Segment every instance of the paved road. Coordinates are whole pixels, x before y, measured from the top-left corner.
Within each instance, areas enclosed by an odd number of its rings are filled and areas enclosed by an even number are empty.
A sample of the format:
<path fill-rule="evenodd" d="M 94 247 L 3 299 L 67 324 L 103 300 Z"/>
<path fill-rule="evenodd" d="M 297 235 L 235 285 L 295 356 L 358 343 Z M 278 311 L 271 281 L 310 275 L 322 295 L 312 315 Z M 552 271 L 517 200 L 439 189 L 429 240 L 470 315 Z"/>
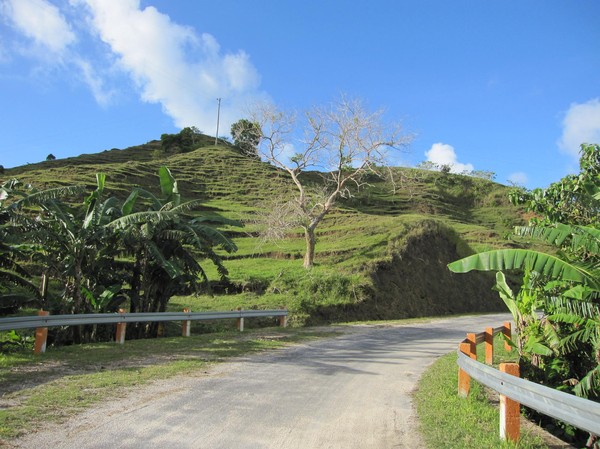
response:
<path fill-rule="evenodd" d="M 230 449 L 397 448 L 423 448 L 415 429 L 416 418 L 412 406 L 410 394 L 423 371 L 437 357 L 454 349 L 466 331 L 483 331 L 486 326 L 498 326 L 510 317 L 505 314 L 437 320 L 432 323 L 390 327 L 356 327 L 342 337 L 320 340 L 222 365 L 202 377 L 182 378 L 138 391 L 119 403 L 102 407 L 85 413 L 58 429 L 31 435 L 20 442 L 21 448 L 217 448 Z"/>

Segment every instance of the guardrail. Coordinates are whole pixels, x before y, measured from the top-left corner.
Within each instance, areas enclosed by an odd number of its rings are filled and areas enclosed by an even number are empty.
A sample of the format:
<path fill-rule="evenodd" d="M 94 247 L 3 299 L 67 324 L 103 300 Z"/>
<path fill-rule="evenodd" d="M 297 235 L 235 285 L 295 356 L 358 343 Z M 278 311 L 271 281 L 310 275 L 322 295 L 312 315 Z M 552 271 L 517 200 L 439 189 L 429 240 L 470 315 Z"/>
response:
<path fill-rule="evenodd" d="M 588 400 L 519 378 L 519 365 L 515 363 L 500 363 L 500 371 L 493 368 L 476 360 L 476 344 L 485 341 L 486 345 L 486 363 L 492 364 L 493 352 L 493 336 L 502 331 L 505 335 L 510 331 L 510 323 L 506 323 L 503 327 L 493 329 L 489 328 L 484 332 L 477 334 L 471 333 L 467 334 L 467 338 L 460 343 L 458 353 L 459 377 L 459 395 L 467 397 L 471 377 L 486 386 L 498 392 L 500 396 L 500 438 L 516 441 L 520 438 L 520 404 L 525 405 L 546 415 L 570 424 L 578 428 L 596 435 L 600 435 L 600 403 Z M 488 346 L 491 342 L 492 347 L 491 351 L 492 356 L 488 359 Z"/>
<path fill-rule="evenodd" d="M 48 327 L 102 324 L 117 324 L 115 341 L 124 345 L 126 324 L 136 322 L 151 322 L 182 321 L 182 336 L 190 336 L 191 321 L 227 319 L 236 319 L 238 330 L 244 331 L 244 318 L 267 317 L 279 317 L 279 325 L 283 327 L 287 326 L 288 311 L 284 309 L 276 310 L 244 310 L 208 312 L 191 312 L 188 308 L 181 312 L 143 313 L 127 313 L 121 308 L 118 313 L 108 314 L 50 315 L 47 311 L 40 310 L 37 316 L 28 316 L 0 318 L 0 331 L 7 330 L 27 329 L 36 328 L 35 336 L 34 353 L 40 353 L 45 352 Z"/>

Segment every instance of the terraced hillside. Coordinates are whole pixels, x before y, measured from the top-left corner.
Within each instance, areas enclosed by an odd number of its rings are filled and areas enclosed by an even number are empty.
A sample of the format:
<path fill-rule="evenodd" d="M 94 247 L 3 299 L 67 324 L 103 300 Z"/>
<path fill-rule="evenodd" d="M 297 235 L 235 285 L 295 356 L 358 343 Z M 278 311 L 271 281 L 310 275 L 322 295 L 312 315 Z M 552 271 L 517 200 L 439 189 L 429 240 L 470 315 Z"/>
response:
<path fill-rule="evenodd" d="M 293 313 L 293 320 L 299 323 L 342 320 L 388 318 L 494 310 L 502 307 L 496 294 L 491 291 L 492 282 L 486 274 L 454 275 L 445 268 L 447 263 L 471 252 L 516 244 L 505 238 L 513 225 L 522 223 L 521 213 L 507 202 L 508 188 L 482 179 L 402 168 L 395 169 L 396 185 L 373 178 L 370 188 L 355 192 L 352 198 L 342 200 L 317 230 L 316 266 L 308 272 L 302 268 L 303 236 L 299 228 L 280 242 L 264 242 L 256 236 L 261 227 L 258 212 L 272 206 L 273 197 L 291 195 L 294 188 L 287 176 L 269 165 L 243 156 L 225 141 L 214 147 L 214 138 L 205 137 L 201 147 L 191 152 L 169 155 L 162 152 L 158 141 L 122 150 L 117 149 L 78 157 L 44 162 L 6 170 L 1 179 L 15 178 L 43 187 L 78 184 L 95 185 L 95 173 L 102 172 L 107 174 L 107 186 L 116 196 L 125 196 L 137 185 L 158 193 L 157 169 L 162 165 L 168 166 L 178 182 L 180 190 L 185 199 L 201 198 L 205 203 L 202 213 L 217 214 L 243 221 L 245 228 L 229 230 L 240 250 L 226 261 L 230 274 L 230 284 L 218 283 L 214 272 L 213 294 L 199 297 L 175 297 L 170 301 L 173 309 L 191 305 L 193 310 L 276 307 L 288 307 Z M 306 173 L 307 178 L 317 181 L 318 173 Z"/>

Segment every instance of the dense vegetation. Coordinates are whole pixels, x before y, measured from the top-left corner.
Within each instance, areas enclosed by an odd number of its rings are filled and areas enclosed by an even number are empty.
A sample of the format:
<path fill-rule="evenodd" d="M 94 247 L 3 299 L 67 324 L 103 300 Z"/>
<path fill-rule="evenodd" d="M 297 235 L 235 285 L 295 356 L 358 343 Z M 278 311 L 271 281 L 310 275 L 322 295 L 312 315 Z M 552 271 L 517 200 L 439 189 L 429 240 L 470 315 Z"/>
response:
<path fill-rule="evenodd" d="M 118 304 L 132 310 L 147 310 L 135 305 L 144 297 L 157 298 L 150 285 L 142 286 L 140 250 L 147 244 L 158 245 L 154 238 L 131 244 L 125 238 L 135 236 L 122 220 L 136 194 L 137 211 L 159 215 L 160 208 L 175 206 L 169 192 L 160 189 L 160 167 L 169 167 L 171 190 L 176 179 L 180 204 L 192 202 L 194 209 L 180 207 L 181 215 L 169 217 L 171 227 L 181 226 L 202 217 L 207 231 L 220 221 L 223 236 L 238 248 L 233 254 L 217 247 L 210 255 L 188 241 L 179 249 L 193 253 L 200 267 L 189 273 L 205 274 L 210 293 L 190 296 L 203 278 L 186 277 L 183 286 L 166 290 L 157 310 L 191 306 L 193 310 L 277 307 L 289 307 L 293 322 L 300 324 L 351 319 L 396 318 L 502 309 L 502 303 L 489 287 L 493 284 L 485 272 L 462 277 L 446 270 L 446 263 L 479 250 L 520 246 L 519 240 L 506 238 L 514 225 L 525 224 L 520 208 L 508 203 L 508 188 L 480 178 L 447 173 L 400 168 L 394 169 L 395 184 L 375 178 L 368 180 L 368 186 L 352 192 L 352 196 L 339 202 L 317 233 L 318 263 L 309 271 L 302 269 L 303 236 L 300 229 L 290 229 L 280 243 L 261 241 L 262 214 L 273 207 L 272 197 L 294 192 L 289 176 L 272 166 L 243 155 L 239 148 L 222 141 L 214 147 L 214 139 L 197 133 L 196 147 L 182 152 L 164 151 L 163 142 L 153 141 L 136 147 L 43 162 L 5 170 L 4 183 L 16 178 L 40 191 L 78 187 L 61 197 L 57 212 L 68 206 L 77 229 L 82 230 L 89 212 L 110 200 L 112 215 L 92 215 L 102 233 L 114 230 L 112 248 L 119 248 L 120 254 L 93 253 L 111 262 L 105 265 L 119 268 L 120 283 L 100 283 L 92 277 L 80 281 L 79 311 L 112 311 Z M 64 305 L 76 298 L 75 287 L 56 269 L 51 274 L 46 300 L 37 299 L 30 293 L 2 283 L 4 313 L 28 313 L 26 308 L 44 305 L 54 313 L 77 310 Z M 38 290 L 39 278 L 49 262 L 27 254 L 14 260 L 15 251 L 5 260 L 18 261 L 24 279 Z M 50 212 L 50 206 L 41 202 L 22 209 L 20 214 Z M 111 242 L 107 234 L 90 234 L 93 245 Z M 310 171 L 302 174 L 308 184 L 320 182 L 321 176 Z M 168 263 L 162 266 L 164 279 L 172 279 Z M 142 220 L 132 224 L 138 231 L 150 223 Z M 176 229 L 155 229 L 156 235 L 167 235 Z M 19 292 L 31 299 L 28 303 L 16 299 Z M 47 257 L 60 255 L 55 249 L 47 249 Z M 105 173 L 101 189 L 96 174 Z M 5 233 L 13 223 L 5 221 L 2 228 Z M 182 274 L 193 266 L 179 265 Z M 3 237 L 3 244 L 18 248 Z M 234 227 L 234 222 L 244 223 L 244 228 Z M 102 279 L 114 279 L 104 273 Z M 164 264 L 157 257 L 153 263 Z"/>
<path fill-rule="evenodd" d="M 539 239 L 560 249 L 556 255 L 532 250 L 514 249 L 496 250 L 477 254 L 450 264 L 450 268 L 458 272 L 477 270 L 497 270 L 495 287 L 513 316 L 517 335 L 513 343 L 519 352 L 522 374 L 531 380 L 596 401 L 600 400 L 600 230 L 600 145 L 581 145 L 580 174 L 567 176 L 544 190 L 513 192 L 512 199 L 536 214 L 528 227 L 517 228 L 516 233 L 530 238 Z M 595 440 L 579 433 L 568 425 L 553 423 L 569 438 L 582 445 L 586 442 L 591 448 Z M 519 290 L 515 293 L 506 281 L 504 270 L 518 270 L 524 273 Z"/>

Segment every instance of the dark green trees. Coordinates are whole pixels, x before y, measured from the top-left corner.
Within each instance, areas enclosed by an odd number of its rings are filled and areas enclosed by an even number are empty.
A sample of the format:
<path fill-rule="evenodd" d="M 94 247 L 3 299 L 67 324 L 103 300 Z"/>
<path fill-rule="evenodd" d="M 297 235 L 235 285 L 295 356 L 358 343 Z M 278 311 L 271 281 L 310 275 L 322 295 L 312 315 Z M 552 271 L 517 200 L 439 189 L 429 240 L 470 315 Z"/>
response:
<path fill-rule="evenodd" d="M 262 134 L 259 124 L 246 119 L 240 119 L 240 120 L 231 125 L 231 134 L 233 138 L 235 147 L 236 145 L 244 155 L 254 158 L 259 158 L 258 151 L 258 147 Z"/>
<path fill-rule="evenodd" d="M 22 189 L 17 193 L 14 186 L 5 186 L 1 191 L 0 214 L 2 218 L 0 254 L 0 287 L 5 288 L 9 281 L 20 282 L 24 288 L 32 283 L 27 273 L 18 269 L 19 256 L 35 262 L 32 266 L 37 275 L 44 274 L 54 287 L 51 295 L 39 305 L 58 313 L 114 312 L 120 306 L 128 306 L 132 312 L 163 312 L 172 294 L 195 291 L 207 278 L 201 264 L 208 260 L 216 265 L 219 273 L 224 277 L 227 273 L 216 250 L 220 248 L 229 253 L 237 248 L 218 228 L 219 224 L 237 225 L 237 223 L 217 216 L 205 217 L 193 211 L 199 201 L 182 202 L 175 179 L 165 166 L 159 169 L 161 196 L 139 189 L 134 189 L 125 201 L 106 195 L 105 175 L 97 174 L 97 187 L 81 203 L 73 199 L 84 191 L 80 187 L 70 187 L 38 191 L 32 188 Z M 94 336 L 85 329 L 77 328 L 73 336 L 75 341 L 91 340 Z M 136 333 L 140 336 L 156 335 L 156 327 L 139 327 Z M 5 200 L 9 193 L 13 196 L 12 202 Z"/>

